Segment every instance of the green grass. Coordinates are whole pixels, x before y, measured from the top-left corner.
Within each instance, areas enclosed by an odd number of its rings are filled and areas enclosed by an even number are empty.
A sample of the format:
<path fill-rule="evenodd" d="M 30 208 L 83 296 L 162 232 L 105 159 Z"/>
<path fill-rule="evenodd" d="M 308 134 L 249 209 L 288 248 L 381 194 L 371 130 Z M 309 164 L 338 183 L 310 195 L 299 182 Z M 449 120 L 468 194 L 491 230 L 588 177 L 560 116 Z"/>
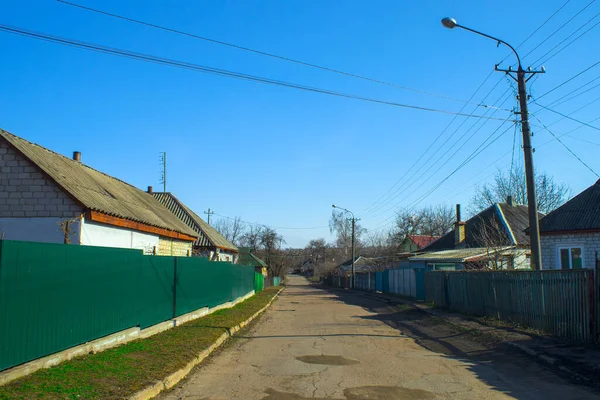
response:
<path fill-rule="evenodd" d="M 247 319 L 267 304 L 275 295 L 279 288 L 269 288 L 230 309 L 225 309 L 145 339 L 140 339 L 106 351 L 77 358 L 48 369 L 44 369 L 0 387 L 0 399 L 120 399 L 125 398 L 182 368 L 213 343 L 228 329 Z"/>

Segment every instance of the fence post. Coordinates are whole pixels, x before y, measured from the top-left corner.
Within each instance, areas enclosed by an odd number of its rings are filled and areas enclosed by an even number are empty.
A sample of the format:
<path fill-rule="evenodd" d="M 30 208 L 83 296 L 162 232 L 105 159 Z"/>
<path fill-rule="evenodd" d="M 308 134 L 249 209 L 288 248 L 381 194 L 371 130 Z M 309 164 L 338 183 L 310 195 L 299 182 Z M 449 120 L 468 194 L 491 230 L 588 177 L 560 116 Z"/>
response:
<path fill-rule="evenodd" d="M 177 316 L 176 313 L 177 293 L 177 270 L 178 258 L 174 256 L 174 272 L 173 283 L 173 287 L 172 294 L 173 292 L 172 305 L 172 317 L 174 320 Z"/>

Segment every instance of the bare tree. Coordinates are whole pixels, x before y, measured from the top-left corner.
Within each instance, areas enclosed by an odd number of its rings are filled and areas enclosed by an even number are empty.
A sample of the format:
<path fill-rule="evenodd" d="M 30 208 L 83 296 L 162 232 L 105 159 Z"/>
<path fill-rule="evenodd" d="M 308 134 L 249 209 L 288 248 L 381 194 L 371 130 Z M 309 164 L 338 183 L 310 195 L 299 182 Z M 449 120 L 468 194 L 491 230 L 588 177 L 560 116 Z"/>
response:
<path fill-rule="evenodd" d="M 527 191 L 526 180 L 523 168 L 519 166 L 510 171 L 498 171 L 492 183 L 484 184 L 478 187 L 475 196 L 471 199 L 470 211 L 475 214 L 496 203 L 505 202 L 508 196 L 512 196 L 515 202 L 523 205 L 527 205 Z M 569 199 L 571 195 L 571 189 L 567 184 L 556 182 L 552 176 L 544 172 L 535 174 L 536 190 L 538 205 L 538 210 L 543 213 L 548 213 L 557 208 Z"/>
<path fill-rule="evenodd" d="M 444 205 L 437 205 L 423 208 L 419 210 L 403 211 L 399 211 L 396 216 L 396 222 L 392 236 L 394 243 L 400 243 L 408 235 L 442 236 L 452 229 L 455 219 L 454 211 L 452 207 Z"/>
<path fill-rule="evenodd" d="M 253 225 L 248 225 L 248 227 L 240 238 L 240 243 L 242 246 L 249 247 L 253 251 L 261 249 L 261 243 L 263 232 L 266 228 L 266 226 L 251 224 Z"/>
<path fill-rule="evenodd" d="M 512 245 L 504 228 L 496 218 L 494 219 L 476 222 L 477 226 L 474 230 L 474 240 L 486 249 L 486 255 L 483 262 L 478 262 L 466 267 L 469 269 L 479 269 L 502 270 L 504 266 L 511 269 L 514 267 L 514 254 L 511 250 Z"/>
<path fill-rule="evenodd" d="M 330 233 L 335 234 L 336 238 L 335 245 L 343 250 L 345 257 L 350 257 L 352 244 L 352 223 L 347 213 L 335 210 L 332 210 L 332 215 L 329 222 Z M 360 240 L 362 236 L 366 231 L 357 221 L 355 224 L 355 248 L 359 249 L 361 245 L 361 241 Z"/>
<path fill-rule="evenodd" d="M 420 234 L 431 236 L 441 236 L 451 230 L 455 221 L 455 213 L 452 207 L 444 205 L 439 205 L 437 206 L 431 206 L 422 210 Z"/>
<path fill-rule="evenodd" d="M 329 251 L 329 246 L 324 238 L 318 238 L 310 241 L 305 249 L 307 254 L 311 261 L 315 272 L 320 271 L 322 266 L 325 264 Z"/>
<path fill-rule="evenodd" d="M 213 224 L 213 228 L 221 234 L 230 242 L 237 246 L 241 245 L 241 239 L 245 232 L 246 227 L 239 216 L 234 218 L 223 218 L 219 219 Z"/>
<path fill-rule="evenodd" d="M 393 254 L 394 249 L 393 244 L 393 238 L 390 232 L 380 231 L 374 231 L 366 234 L 364 238 L 362 243 L 363 247 L 361 254 L 364 255 L 368 254 L 369 256 L 374 257 L 388 256 Z"/>

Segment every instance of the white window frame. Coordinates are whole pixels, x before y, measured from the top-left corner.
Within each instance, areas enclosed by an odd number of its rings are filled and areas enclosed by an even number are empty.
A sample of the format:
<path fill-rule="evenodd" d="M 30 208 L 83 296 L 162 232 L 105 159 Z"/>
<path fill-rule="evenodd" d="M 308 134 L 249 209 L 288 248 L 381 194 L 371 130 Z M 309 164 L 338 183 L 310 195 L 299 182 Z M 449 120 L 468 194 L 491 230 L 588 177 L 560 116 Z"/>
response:
<path fill-rule="evenodd" d="M 569 269 L 573 269 L 572 262 L 571 249 L 575 248 L 579 248 L 581 251 L 582 269 L 586 269 L 584 254 L 584 245 L 577 243 L 572 244 L 561 244 L 556 246 L 557 251 L 556 252 L 557 265 L 557 269 L 562 269 L 561 260 L 561 250 L 565 249 L 569 249 Z"/>

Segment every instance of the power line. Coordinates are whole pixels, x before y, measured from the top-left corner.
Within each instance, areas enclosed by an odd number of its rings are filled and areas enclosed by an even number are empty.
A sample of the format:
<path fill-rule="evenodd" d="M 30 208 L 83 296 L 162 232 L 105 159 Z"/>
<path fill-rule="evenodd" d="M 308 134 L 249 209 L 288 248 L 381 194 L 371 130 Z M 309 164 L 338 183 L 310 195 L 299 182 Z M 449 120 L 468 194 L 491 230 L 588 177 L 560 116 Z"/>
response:
<path fill-rule="evenodd" d="M 585 6 L 578 12 L 552 33 L 549 35 L 541 42 L 527 53 L 523 56 L 523 58 L 527 57 L 529 55 L 537 49 L 551 38 L 566 26 L 572 21 L 579 15 L 588 8 L 596 1 L 594 0 L 593 0 Z"/>
<path fill-rule="evenodd" d="M 490 117 L 485 117 L 478 115 L 459 113 L 446 110 L 436 109 L 420 106 L 399 103 L 332 91 L 268 78 L 240 73 L 222 69 L 214 68 L 186 62 L 118 49 L 95 44 L 88 43 L 30 31 L 23 29 L 0 25 L 0 30 L 11 33 L 60 44 L 75 47 L 107 54 L 115 55 L 147 62 L 160 64 L 212 74 L 285 87 L 346 98 L 398 107 L 467 117 L 488 119 Z M 500 118 L 490 118 L 497 120 L 503 120 Z"/>
<path fill-rule="evenodd" d="M 415 176 L 417 171 L 410 176 L 407 181 L 412 181 L 408 186 L 402 187 L 398 187 L 387 200 L 383 202 L 378 206 L 372 209 L 370 213 L 377 211 L 394 201 L 400 194 L 393 196 L 402 189 L 406 191 L 411 188 L 414 184 L 418 182 L 422 184 L 427 182 L 434 176 L 432 175 L 424 181 L 419 180 L 422 178 L 435 166 L 439 169 L 445 166 L 451 159 L 450 156 L 442 165 L 438 166 L 432 163 L 429 164 L 428 168 L 417 177 Z M 475 123 L 455 141 L 452 145 L 439 159 L 442 159 L 464 139 L 472 129 L 476 127 L 477 123 Z M 463 124 L 461 124 L 454 132 L 424 164 L 427 164 L 448 141 L 456 134 Z M 508 97 L 504 96 L 510 91 L 509 87 L 493 104 L 498 104 L 503 97 L 505 99 L 499 104 L 503 104 L 512 94 L 508 93 Z M 465 140 L 465 143 L 469 141 L 478 132 L 482 129 L 485 123 L 477 129 Z M 396 207 L 399 203 L 376 215 L 376 216 L 384 214 L 392 208 Z M 497 111 L 493 111 L 492 115 L 496 112 Z"/>
<path fill-rule="evenodd" d="M 557 136 L 534 114 L 532 114 L 533 116 L 544 128 L 546 130 L 572 155 L 583 165 L 590 171 L 599 178 L 600 178 L 600 176 L 574 152 Z"/>
<path fill-rule="evenodd" d="M 474 104 L 478 106 L 487 107 L 485 104 L 471 102 L 449 96 L 425 91 L 381 80 L 339 70 L 291 58 L 278 55 L 264 51 L 250 48 L 198 35 L 180 30 L 159 25 L 120 15 L 94 8 L 89 7 L 63 0 L 56 0 L 66 5 L 133 23 L 196 39 L 205 41 L 268 57 L 309 67 L 346 76 L 401 89 L 453 101 Z"/>
<path fill-rule="evenodd" d="M 567 97 L 583 88 L 600 79 L 600 75 L 584 84 L 555 100 L 548 104 L 548 107 L 551 107 L 555 105 L 559 105 L 571 100 L 584 94 L 594 89 L 600 85 L 596 85 L 567 99 Z"/>
<path fill-rule="evenodd" d="M 531 64 L 536 64 L 547 55 L 551 53 L 555 49 L 563 43 L 580 30 L 590 23 L 600 15 L 600 13 L 598 13 L 572 33 L 535 61 Z M 600 21 L 594 24 L 594 25 L 572 40 L 563 47 L 546 59 L 544 62 L 546 62 L 553 58 L 583 36 L 600 24 Z"/>
<path fill-rule="evenodd" d="M 534 103 L 539 106 L 551 112 L 578 123 L 596 130 L 600 130 L 600 128 L 597 127 L 574 118 L 568 115 L 561 113 L 538 103 L 534 99 Z M 599 98 L 591 102 L 584 106 L 584 107 L 598 100 L 600 100 L 600 98 Z"/>
<path fill-rule="evenodd" d="M 396 192 L 393 190 L 404 180 L 409 180 L 408 175 L 419 163 L 423 158 L 433 147 L 448 129 L 453 124 L 457 117 L 456 115 L 437 136 L 434 140 L 423 152 L 419 157 L 403 175 L 403 176 L 399 179 L 385 192 L 374 202 L 367 207 L 361 214 L 362 215 L 368 212 L 373 207 L 377 208 L 376 205 L 390 193 L 392 197 Z M 493 69 L 470 97 L 469 100 L 473 99 L 478 92 L 489 79 L 495 71 Z M 483 101 L 487 98 L 492 91 L 501 83 L 502 79 L 500 79 L 488 93 L 484 96 Z M 446 142 L 444 142 L 433 155 L 435 155 Z M 459 112 L 463 112 L 467 105 L 464 105 Z M 432 158 L 430 157 L 425 163 Z M 457 132 L 455 131 L 451 136 Z M 458 127 L 462 126 L 462 124 Z"/>
<path fill-rule="evenodd" d="M 571 0 L 568 0 L 564 3 L 537 28 L 526 38 L 515 48 L 518 49 L 524 44 L 540 30 L 566 6 L 570 3 Z M 506 59 L 512 55 L 512 52 L 505 57 L 505 58 L 501 60 L 498 64 L 500 64 L 506 60 Z"/>
<path fill-rule="evenodd" d="M 511 129 L 512 125 L 502 132 L 492 140 L 486 145 L 484 144 L 505 124 L 502 124 L 491 133 L 482 144 L 472 152 L 470 156 L 466 159 L 448 175 L 426 193 L 419 198 L 409 206 L 411 211 L 426 198 L 430 195 L 436 190 L 451 177 L 495 142 L 507 132 Z M 391 219 L 393 220 L 370 231 L 383 229 L 384 227 L 389 226 L 393 221 L 394 215 L 381 222 L 385 222 Z M 509 121 L 507 119 L 505 122 Z"/>
<path fill-rule="evenodd" d="M 550 90 L 537 97 L 538 100 L 542 98 L 575 79 L 586 72 L 600 64 L 600 61 L 598 61 L 593 64 L 578 73 L 565 81 L 556 86 Z"/>

